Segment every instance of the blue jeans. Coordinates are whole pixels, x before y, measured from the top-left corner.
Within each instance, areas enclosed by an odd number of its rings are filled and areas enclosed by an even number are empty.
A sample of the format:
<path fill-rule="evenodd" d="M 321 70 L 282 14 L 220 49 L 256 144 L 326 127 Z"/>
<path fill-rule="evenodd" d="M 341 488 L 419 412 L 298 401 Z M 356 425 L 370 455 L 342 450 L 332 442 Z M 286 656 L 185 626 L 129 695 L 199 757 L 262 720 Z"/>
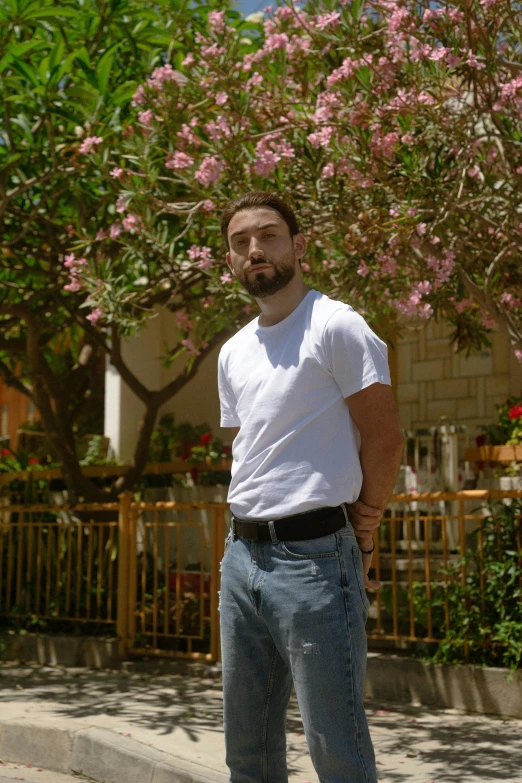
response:
<path fill-rule="evenodd" d="M 374 754 L 363 703 L 367 648 L 365 629 L 369 606 L 365 591 L 362 558 L 350 523 L 336 533 L 311 540 L 270 543 L 228 537 L 223 561 L 220 608 L 226 762 L 230 770 L 230 783 L 287 783 L 285 719 L 293 681 L 311 758 L 321 783 L 377 783 Z"/>

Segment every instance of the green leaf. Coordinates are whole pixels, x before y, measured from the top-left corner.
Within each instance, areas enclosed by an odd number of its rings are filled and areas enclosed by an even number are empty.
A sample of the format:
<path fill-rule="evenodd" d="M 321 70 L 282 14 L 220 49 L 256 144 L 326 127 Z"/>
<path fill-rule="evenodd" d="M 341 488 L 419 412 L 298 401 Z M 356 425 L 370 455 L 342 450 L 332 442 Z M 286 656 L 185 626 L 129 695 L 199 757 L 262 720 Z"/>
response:
<path fill-rule="evenodd" d="M 121 85 L 115 89 L 111 96 L 112 102 L 116 105 L 120 106 L 126 103 L 131 99 L 135 92 L 138 86 L 138 81 L 128 81 Z"/>
<path fill-rule="evenodd" d="M 24 20 L 45 19 L 60 18 L 58 17 L 66 18 L 70 18 L 78 16 L 78 11 L 72 8 L 55 6 L 56 7 L 45 7 L 47 8 L 38 7 L 31 11 L 22 14 L 21 18 Z"/>
<path fill-rule="evenodd" d="M 14 69 L 23 75 L 33 86 L 37 86 L 41 83 L 37 73 L 34 68 L 27 63 L 17 58 L 13 58 L 13 65 Z"/>
<path fill-rule="evenodd" d="M 23 42 L 12 47 L 4 56 L 0 61 L 0 74 L 4 71 L 12 61 L 15 58 L 26 54 L 31 51 L 36 51 L 48 48 L 48 43 L 43 41 L 33 40 Z"/>
<path fill-rule="evenodd" d="M 99 61 L 96 67 L 96 74 L 98 85 L 100 92 L 105 93 L 107 89 L 110 74 L 116 52 L 121 43 L 117 43 L 106 51 Z"/>

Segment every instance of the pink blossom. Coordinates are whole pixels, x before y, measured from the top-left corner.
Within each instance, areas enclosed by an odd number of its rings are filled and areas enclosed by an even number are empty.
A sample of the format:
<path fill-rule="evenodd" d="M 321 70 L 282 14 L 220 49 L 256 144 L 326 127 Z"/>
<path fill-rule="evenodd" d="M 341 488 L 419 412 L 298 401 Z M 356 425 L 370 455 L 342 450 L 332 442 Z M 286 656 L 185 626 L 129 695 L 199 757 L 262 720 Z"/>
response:
<path fill-rule="evenodd" d="M 409 14 L 406 9 L 402 8 L 395 7 L 391 15 L 388 20 L 388 26 L 390 31 L 395 32 L 408 20 Z"/>
<path fill-rule="evenodd" d="M 415 286 L 415 290 L 422 296 L 429 294 L 431 290 L 431 284 L 428 280 L 424 280 L 419 283 Z"/>
<path fill-rule="evenodd" d="M 200 52 L 202 59 L 212 58 L 216 58 L 225 53 L 225 46 L 219 47 L 215 42 L 214 44 L 203 46 L 201 47 Z"/>
<path fill-rule="evenodd" d="M 201 352 L 197 349 L 192 339 L 185 339 L 181 341 L 181 345 L 182 345 L 187 348 L 188 355 L 192 355 L 196 356 L 200 355 Z"/>
<path fill-rule="evenodd" d="M 252 311 L 252 305 L 248 304 L 245 304 L 242 309 L 245 314 L 249 315 Z M 522 350 L 521 353 L 522 355 Z"/>
<path fill-rule="evenodd" d="M 331 126 L 325 126 L 319 130 L 308 135 L 307 138 L 313 148 L 326 147 L 330 146 L 331 139 L 335 129 Z"/>
<path fill-rule="evenodd" d="M 196 245 L 192 245 L 190 249 L 186 252 L 190 260 L 194 261 L 198 261 L 197 265 L 200 269 L 207 270 L 213 265 L 212 249 L 206 246 L 199 247 Z"/>
<path fill-rule="evenodd" d="M 70 283 L 64 286 L 64 290 L 71 292 L 76 292 L 80 290 L 81 290 L 81 285 L 79 280 L 75 277 L 71 277 L 71 279 Z"/>
<path fill-rule="evenodd" d="M 162 90 L 166 82 L 173 82 L 180 86 L 182 86 L 186 84 L 188 80 L 186 76 L 180 72 L 173 69 L 171 64 L 167 64 L 163 66 L 155 68 L 152 74 L 152 77 L 147 80 L 147 84 L 151 89 Z"/>
<path fill-rule="evenodd" d="M 473 68 L 480 70 L 485 68 L 485 63 L 480 62 L 476 56 L 471 49 L 468 49 L 466 64 Z"/>
<path fill-rule="evenodd" d="M 233 278 L 229 272 L 225 272 L 220 278 L 221 282 L 224 284 L 229 284 L 233 282 Z"/>
<path fill-rule="evenodd" d="M 137 216 L 131 213 L 123 219 L 122 223 L 123 229 L 129 231 L 138 229 L 139 224 L 139 220 Z"/>
<path fill-rule="evenodd" d="M 93 326 L 96 326 L 97 323 L 103 315 L 103 311 L 98 307 L 93 310 L 90 314 L 86 316 L 86 319 L 90 321 Z"/>
<path fill-rule="evenodd" d="M 192 119 L 189 126 L 185 123 L 182 124 L 182 130 L 177 132 L 177 135 L 182 141 L 197 147 L 200 145 L 200 141 L 192 129 L 196 125 L 198 121 L 195 117 Z"/>
<path fill-rule="evenodd" d="M 514 354 L 519 363 L 522 364 L 522 350 L 520 349 L 515 349 L 514 352 Z"/>
<path fill-rule="evenodd" d="M 493 329 L 496 322 L 494 317 L 490 313 L 483 309 L 481 311 L 481 320 L 482 326 L 486 329 Z"/>
<path fill-rule="evenodd" d="M 464 298 L 454 304 L 455 309 L 458 314 L 460 314 L 466 309 L 474 304 L 474 300 L 470 298 Z"/>
<path fill-rule="evenodd" d="M 315 28 L 321 31 L 329 27 L 336 27 L 340 24 L 341 20 L 341 14 L 338 12 L 332 12 L 327 14 L 317 15 L 314 20 L 313 24 Z"/>
<path fill-rule="evenodd" d="M 211 120 L 205 127 L 210 137 L 214 140 L 218 140 L 224 137 L 229 139 L 232 135 L 232 130 L 226 117 L 222 114 L 215 120 L 217 121 Z"/>
<path fill-rule="evenodd" d="M 322 179 L 330 178 L 334 176 L 335 174 L 335 169 L 334 164 L 331 160 L 322 168 L 321 175 L 320 175 Z"/>
<path fill-rule="evenodd" d="M 132 106 L 143 105 L 146 101 L 146 94 L 143 85 L 139 85 L 136 91 L 133 96 L 132 102 Z"/>
<path fill-rule="evenodd" d="M 410 144 L 414 142 L 414 137 L 410 134 L 404 134 L 400 139 L 402 143 L 406 144 Z"/>
<path fill-rule="evenodd" d="M 64 266 L 69 269 L 73 268 L 75 266 L 76 262 L 75 254 L 71 253 L 64 256 Z"/>
<path fill-rule="evenodd" d="M 309 273 L 311 270 L 311 268 L 309 264 L 305 262 L 301 262 L 301 270 L 306 273 Z"/>
<path fill-rule="evenodd" d="M 224 32 L 225 28 L 225 21 L 224 23 L 225 11 L 211 11 L 208 15 L 208 24 L 212 31 L 218 34 Z"/>
<path fill-rule="evenodd" d="M 289 143 L 282 137 L 281 132 L 276 132 L 265 136 L 257 143 L 255 151 L 256 157 L 254 164 L 254 170 L 256 174 L 265 177 L 274 171 L 278 162 L 284 158 L 289 159 L 295 157 L 295 152 Z"/>
<path fill-rule="evenodd" d="M 119 167 L 114 167 L 110 172 L 110 176 L 114 178 L 119 180 L 123 179 L 125 175 L 125 171 L 124 169 Z"/>
<path fill-rule="evenodd" d="M 79 151 L 82 154 L 88 154 L 92 152 L 95 148 L 99 144 L 103 143 L 103 137 L 90 136 L 85 139 L 80 146 Z"/>
<path fill-rule="evenodd" d="M 443 46 L 438 46 L 433 48 L 428 58 L 433 61 L 439 61 L 445 58 L 446 55 L 449 50 Z"/>
<path fill-rule="evenodd" d="M 265 43 L 264 47 L 266 51 L 271 52 L 281 48 L 286 48 L 289 43 L 289 36 L 285 33 L 275 33 L 268 36 Z"/>
<path fill-rule="evenodd" d="M 389 213 L 391 217 L 397 217 L 399 216 L 401 211 L 399 205 L 395 205 L 390 208 Z"/>
<path fill-rule="evenodd" d="M 153 115 L 154 117 L 153 111 L 149 109 L 149 110 L 138 112 L 138 118 L 139 122 L 147 127 L 151 127 L 152 123 Z"/>
<path fill-rule="evenodd" d="M 181 66 L 189 66 L 195 63 L 195 58 L 193 54 L 189 53 L 184 59 L 181 64 L 183 65 Z"/>
<path fill-rule="evenodd" d="M 509 292 L 503 292 L 500 298 L 501 303 L 506 305 L 508 309 L 512 310 L 521 307 L 522 303 L 520 299 L 513 294 Z"/>
<path fill-rule="evenodd" d="M 121 195 L 118 199 L 116 205 L 115 210 L 116 208 L 116 212 L 120 213 L 120 214 L 126 211 L 129 200 L 127 196 Z"/>
<path fill-rule="evenodd" d="M 327 85 L 330 87 L 339 82 L 347 79 L 354 74 L 359 62 L 347 56 L 339 68 L 335 69 L 327 78 Z"/>
<path fill-rule="evenodd" d="M 190 156 L 185 153 L 181 152 L 176 152 L 168 154 L 165 164 L 166 168 L 173 169 L 184 169 L 189 167 L 193 165 L 194 159 Z"/>
<path fill-rule="evenodd" d="M 192 328 L 193 324 L 188 314 L 185 310 L 180 310 L 175 312 L 174 317 L 176 328 L 181 330 L 188 331 Z"/>
<path fill-rule="evenodd" d="M 418 224 L 417 223 L 416 230 L 418 235 L 421 236 L 425 234 L 427 229 L 427 227 L 426 223 L 422 222 Z"/>
<path fill-rule="evenodd" d="M 215 299 L 213 296 L 208 296 L 202 300 L 202 308 L 206 310 L 210 308 L 214 303 Z"/>
<path fill-rule="evenodd" d="M 461 61 L 459 56 L 454 53 L 450 51 L 446 53 L 445 60 L 447 64 L 450 68 L 455 68 L 459 66 Z"/>
<path fill-rule="evenodd" d="M 215 97 L 215 101 L 217 105 L 222 106 L 227 102 L 228 98 L 228 96 L 226 92 L 222 91 L 223 92 L 218 92 Z"/>
<path fill-rule="evenodd" d="M 117 222 L 113 224 L 112 224 L 109 229 L 109 235 L 111 239 L 116 239 L 121 234 L 122 228 L 121 223 Z"/>
<path fill-rule="evenodd" d="M 209 199 L 203 201 L 202 206 L 203 209 L 208 212 L 212 212 L 215 208 L 215 205 L 213 201 Z"/>
<path fill-rule="evenodd" d="M 95 239 L 97 240 L 101 240 L 105 238 L 106 238 L 107 234 L 105 230 L 102 228 L 100 228 L 97 233 Z"/>
<path fill-rule="evenodd" d="M 202 185 L 207 186 L 218 182 L 224 168 L 224 162 L 216 157 L 214 156 L 210 156 L 203 159 L 203 161 L 199 168 L 194 175 L 195 177 Z"/>
<path fill-rule="evenodd" d="M 253 72 L 255 73 L 246 81 L 245 85 L 246 89 L 250 89 L 252 87 L 258 87 L 262 84 L 263 80 L 263 76 L 257 72 Z"/>

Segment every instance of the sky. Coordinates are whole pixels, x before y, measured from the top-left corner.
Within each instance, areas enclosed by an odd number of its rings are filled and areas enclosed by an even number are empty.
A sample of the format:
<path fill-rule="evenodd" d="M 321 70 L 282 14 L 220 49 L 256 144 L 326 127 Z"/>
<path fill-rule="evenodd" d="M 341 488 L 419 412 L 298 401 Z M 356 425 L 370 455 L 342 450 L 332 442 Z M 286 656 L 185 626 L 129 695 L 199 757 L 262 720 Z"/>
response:
<path fill-rule="evenodd" d="M 262 11 L 265 6 L 270 5 L 270 0 L 236 0 L 237 5 L 239 10 L 240 10 L 246 15 L 253 13 L 257 11 Z"/>

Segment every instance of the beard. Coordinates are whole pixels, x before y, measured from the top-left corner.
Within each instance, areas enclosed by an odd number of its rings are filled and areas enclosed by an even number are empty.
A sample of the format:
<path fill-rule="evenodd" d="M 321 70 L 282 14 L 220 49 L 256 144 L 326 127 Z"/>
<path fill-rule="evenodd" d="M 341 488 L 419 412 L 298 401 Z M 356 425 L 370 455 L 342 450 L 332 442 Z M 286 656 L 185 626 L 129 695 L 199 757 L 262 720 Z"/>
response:
<path fill-rule="evenodd" d="M 256 298 L 264 298 L 273 295 L 285 287 L 295 277 L 295 261 L 294 261 L 293 253 L 288 255 L 278 263 L 274 263 L 267 259 L 262 261 L 262 263 L 270 264 L 273 268 L 273 274 L 268 270 L 252 271 L 247 274 L 241 273 L 237 273 L 238 280 L 246 291 L 252 296 Z M 252 268 L 255 269 L 255 263 Z"/>

